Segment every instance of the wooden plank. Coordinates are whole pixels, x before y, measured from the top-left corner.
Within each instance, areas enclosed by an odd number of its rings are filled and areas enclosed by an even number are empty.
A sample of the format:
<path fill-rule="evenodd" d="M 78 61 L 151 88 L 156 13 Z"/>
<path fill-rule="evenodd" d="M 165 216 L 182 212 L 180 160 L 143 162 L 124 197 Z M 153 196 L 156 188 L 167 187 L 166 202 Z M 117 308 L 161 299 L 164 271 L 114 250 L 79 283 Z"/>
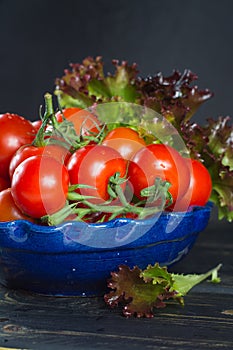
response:
<path fill-rule="evenodd" d="M 92 345 L 96 342 L 105 344 L 107 348 L 111 348 L 113 342 L 132 346 L 140 343 L 144 346 L 166 345 L 179 344 L 188 349 L 195 342 L 202 350 L 209 347 L 213 348 L 233 346 L 232 334 L 233 324 L 233 316 L 224 313 L 232 303 L 232 295 L 225 295 L 219 304 L 219 294 L 212 295 L 206 294 L 204 299 L 203 294 L 195 293 L 186 297 L 186 304 L 184 308 L 172 303 L 165 309 L 157 311 L 154 319 L 126 319 L 121 316 L 118 310 L 109 310 L 100 299 L 93 298 L 92 300 L 78 299 L 73 300 L 60 298 L 56 301 L 41 297 L 32 297 L 26 301 L 26 295 L 17 293 L 10 296 L 7 292 L 5 306 L 1 305 L 1 314 L 3 318 L 1 330 L 1 347 L 6 339 L 13 346 L 30 347 L 33 343 L 39 345 L 40 339 L 43 339 L 43 344 L 47 342 L 59 346 L 64 343 L 70 346 L 84 346 L 85 341 Z"/>
<path fill-rule="evenodd" d="M 173 302 L 168 304 L 167 308 L 157 310 L 153 319 L 137 319 L 133 318 L 127 319 L 122 317 L 120 309 L 111 310 L 105 304 L 102 298 L 57 298 L 34 295 L 27 292 L 7 290 L 0 287 L 0 347 L 4 348 L 53 350 L 54 349 L 118 349 L 122 347 L 126 349 L 152 349 L 156 348 L 165 349 L 233 349 L 233 316 L 232 312 L 233 306 L 233 250 L 231 229 L 229 226 L 219 234 L 219 228 L 210 227 L 200 238 L 190 254 L 181 262 L 176 265 L 171 269 L 186 273 L 193 272 L 201 273 L 221 262 L 223 266 L 220 272 L 222 283 L 215 285 L 208 282 L 204 282 L 193 289 L 185 298 L 185 308 Z"/>

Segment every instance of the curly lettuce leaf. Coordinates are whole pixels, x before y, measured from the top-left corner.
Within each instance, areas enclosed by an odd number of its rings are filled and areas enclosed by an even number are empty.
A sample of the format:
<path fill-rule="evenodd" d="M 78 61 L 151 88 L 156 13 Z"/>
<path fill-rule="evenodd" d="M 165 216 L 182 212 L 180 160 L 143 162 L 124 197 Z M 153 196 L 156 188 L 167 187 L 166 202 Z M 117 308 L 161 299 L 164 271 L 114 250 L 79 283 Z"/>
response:
<path fill-rule="evenodd" d="M 113 290 L 104 296 L 105 303 L 113 308 L 123 303 L 123 315 L 127 317 L 133 316 L 138 317 L 145 317 L 150 318 L 154 316 L 154 308 L 162 308 L 166 306 L 166 300 L 172 299 L 178 302 L 179 304 L 184 305 L 184 301 L 183 296 L 186 295 L 189 290 L 199 283 L 211 276 L 212 276 L 212 282 L 221 282 L 217 275 L 220 265 L 204 274 L 198 275 L 182 275 L 170 273 L 168 272 L 166 267 L 160 267 L 158 263 L 153 266 L 149 265 L 143 272 L 139 267 L 136 266 L 132 269 L 125 265 L 120 265 L 118 272 L 111 272 L 111 278 L 108 283 L 108 287 Z"/>
<path fill-rule="evenodd" d="M 228 167 L 222 166 L 222 169 L 219 173 L 219 166 L 217 163 L 213 163 L 213 164 L 209 169 L 212 178 L 213 186 L 212 192 L 210 198 L 213 203 L 215 203 L 218 208 L 218 216 L 220 220 L 226 218 L 230 223 L 233 219 L 233 171 L 230 171 Z"/>
<path fill-rule="evenodd" d="M 175 290 L 177 297 L 182 297 L 186 295 L 193 287 L 210 277 L 212 283 L 219 283 L 220 279 L 218 276 L 218 272 L 222 265 L 220 264 L 214 268 L 203 274 L 188 274 L 186 275 L 182 274 L 168 273 L 166 269 L 165 270 L 167 275 L 167 279 L 171 281 L 170 286 L 169 284 L 170 290 Z M 145 279 L 152 279 L 152 284 L 157 284 L 159 280 L 160 276 L 158 276 L 158 271 L 160 272 L 161 269 L 157 263 L 155 266 L 150 266 L 142 272 L 141 276 Z"/>
<path fill-rule="evenodd" d="M 233 128 L 230 117 L 219 117 L 217 120 L 209 119 L 207 124 L 202 127 L 200 125 L 188 123 L 182 125 L 182 135 L 187 146 L 190 151 L 191 157 L 201 160 L 208 169 L 211 176 L 213 188 L 210 199 L 218 208 L 218 213 L 219 219 L 226 218 L 230 223 L 233 219 Z"/>
<path fill-rule="evenodd" d="M 104 76 L 103 69 L 103 63 L 101 57 L 96 57 L 95 59 L 91 57 L 86 57 L 81 64 L 77 63 L 76 64 L 72 63 L 70 65 L 70 70 L 65 68 L 64 74 L 61 78 L 57 78 L 55 82 L 56 86 L 55 94 L 57 95 L 59 103 L 62 108 L 67 106 L 72 107 L 76 106 L 82 108 L 86 108 L 92 105 L 96 100 L 95 96 L 89 93 L 88 86 L 93 80 L 102 80 Z M 104 91 L 102 88 L 102 94 Z"/>
<path fill-rule="evenodd" d="M 119 271 L 111 273 L 112 278 L 107 285 L 110 288 L 114 290 L 104 296 L 105 301 L 110 307 L 114 307 L 122 302 L 126 304 L 123 308 L 123 315 L 127 317 L 131 316 L 153 318 L 153 308 L 161 308 L 166 306 L 164 300 L 172 298 L 176 298 L 176 291 L 169 292 L 169 282 L 167 276 L 163 275 L 163 270 L 161 270 L 160 279 L 158 276 L 158 283 L 154 285 L 151 281 L 146 282 L 141 276 L 142 271 L 137 266 L 132 269 L 125 265 L 119 265 Z"/>
<path fill-rule="evenodd" d="M 105 76 L 103 69 L 104 68 L 104 64 L 100 56 L 95 58 L 89 57 L 83 60 L 82 64 L 70 64 L 70 70 L 66 69 L 63 76 L 55 80 L 56 88 L 55 93 L 58 97 L 61 107 L 68 107 L 77 106 L 82 108 L 86 108 L 92 105 L 96 102 L 103 103 L 105 102 L 116 101 L 135 102 L 138 95 L 135 85 L 135 80 L 138 72 L 136 64 L 129 66 L 125 60 L 120 65 L 118 60 L 113 60 L 112 62 L 115 67 L 115 71 L 114 74 Z"/>
<path fill-rule="evenodd" d="M 99 56 L 95 58 L 89 57 L 84 59 L 82 63 L 70 63 L 70 69 L 65 69 L 64 74 L 61 78 L 57 78 L 55 82 L 56 87 L 55 94 L 58 96 L 61 107 L 68 107 L 80 105 L 80 107 L 85 108 L 98 101 L 99 103 L 114 101 L 120 101 L 136 103 L 149 107 L 165 116 L 171 122 L 179 126 L 181 121 L 190 119 L 201 104 L 214 95 L 207 89 L 203 90 L 199 90 L 197 86 L 192 86 L 192 84 L 198 77 L 188 69 L 181 73 L 175 70 L 171 76 L 164 77 L 161 72 L 152 77 L 142 78 L 138 76 L 138 71 L 136 63 L 129 65 L 127 61 L 122 61 L 120 64 L 118 60 L 112 60 L 115 70 L 113 74 L 105 74 L 102 57 Z"/>
<path fill-rule="evenodd" d="M 180 123 L 189 120 L 200 106 L 204 102 L 211 98 L 214 94 L 207 89 L 203 90 L 199 90 L 197 86 L 193 86 L 192 83 L 198 78 L 196 74 L 187 69 L 182 73 L 176 70 L 171 75 L 165 78 L 161 72 L 151 77 L 138 79 L 136 85 L 141 97 L 140 103 L 155 110 L 163 115 L 175 126 L 179 129 Z"/>

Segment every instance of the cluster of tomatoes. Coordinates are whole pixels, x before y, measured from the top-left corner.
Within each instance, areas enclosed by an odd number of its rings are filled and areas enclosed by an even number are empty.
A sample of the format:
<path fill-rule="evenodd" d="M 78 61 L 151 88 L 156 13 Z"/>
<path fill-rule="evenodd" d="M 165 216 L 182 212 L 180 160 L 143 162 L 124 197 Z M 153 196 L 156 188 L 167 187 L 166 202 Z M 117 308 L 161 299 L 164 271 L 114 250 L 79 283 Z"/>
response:
<path fill-rule="evenodd" d="M 54 131 L 52 125 L 43 125 L 43 120 L 31 122 L 20 116 L 7 113 L 0 116 L 0 221 L 10 221 L 20 219 L 24 219 L 40 223 L 42 218 L 59 214 L 62 220 L 73 219 L 92 221 L 106 220 L 120 216 L 141 217 L 142 208 L 148 207 L 148 213 L 153 213 L 153 208 L 157 207 L 161 208 L 161 202 L 166 210 L 185 210 L 192 205 L 205 205 L 210 196 L 212 187 L 209 172 L 200 161 L 183 158 L 173 147 L 158 143 L 147 144 L 142 136 L 134 129 L 128 126 L 119 126 L 109 130 L 107 126 L 102 126 L 98 119 L 87 111 L 76 108 L 68 108 L 53 115 L 53 124 L 58 126 Z M 58 127 L 67 121 L 63 129 Z"/>

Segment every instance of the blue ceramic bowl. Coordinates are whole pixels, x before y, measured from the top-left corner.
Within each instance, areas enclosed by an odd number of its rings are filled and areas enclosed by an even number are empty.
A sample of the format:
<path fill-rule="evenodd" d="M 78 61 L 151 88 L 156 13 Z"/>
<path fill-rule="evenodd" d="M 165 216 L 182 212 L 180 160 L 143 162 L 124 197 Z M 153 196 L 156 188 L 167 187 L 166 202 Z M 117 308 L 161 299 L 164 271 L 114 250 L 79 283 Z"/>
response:
<path fill-rule="evenodd" d="M 187 254 L 197 238 L 199 232 L 203 231 L 208 223 L 212 206 L 208 205 L 204 207 L 195 207 L 185 213 L 163 213 L 159 216 L 143 220 L 117 219 L 106 223 L 94 224 L 87 224 L 83 222 L 67 222 L 56 227 L 41 226 L 25 221 L 0 222 L 0 282 L 7 287 L 15 289 L 23 289 L 29 291 L 48 295 L 67 296 L 92 296 L 103 295 L 107 290 L 107 280 L 110 276 L 110 271 L 116 271 L 121 263 L 132 267 L 136 265 L 143 268 L 158 261 L 161 265 L 171 265 L 178 261 Z"/>

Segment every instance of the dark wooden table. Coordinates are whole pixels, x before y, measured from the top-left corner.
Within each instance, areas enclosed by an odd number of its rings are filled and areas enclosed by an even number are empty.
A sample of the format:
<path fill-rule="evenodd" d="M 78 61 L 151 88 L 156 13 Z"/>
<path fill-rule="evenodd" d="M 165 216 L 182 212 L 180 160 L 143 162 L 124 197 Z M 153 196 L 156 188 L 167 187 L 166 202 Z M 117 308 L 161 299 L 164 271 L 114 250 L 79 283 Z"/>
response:
<path fill-rule="evenodd" d="M 219 272 L 222 280 L 221 284 L 213 284 L 206 281 L 192 289 L 186 297 L 184 308 L 172 302 L 166 308 L 157 310 L 153 319 L 145 319 L 127 318 L 122 317 L 120 309 L 111 310 L 105 304 L 102 298 L 57 298 L 38 296 L 19 291 L 7 290 L 1 286 L 0 315 L 0 349 L 12 348 L 23 349 L 41 349 L 45 350 L 62 349 L 176 349 L 233 349 L 233 224 L 212 221 L 204 232 L 200 235 L 196 244 L 188 256 L 172 268 L 173 272 L 188 273 L 203 273 L 220 263 L 224 264 Z"/>

